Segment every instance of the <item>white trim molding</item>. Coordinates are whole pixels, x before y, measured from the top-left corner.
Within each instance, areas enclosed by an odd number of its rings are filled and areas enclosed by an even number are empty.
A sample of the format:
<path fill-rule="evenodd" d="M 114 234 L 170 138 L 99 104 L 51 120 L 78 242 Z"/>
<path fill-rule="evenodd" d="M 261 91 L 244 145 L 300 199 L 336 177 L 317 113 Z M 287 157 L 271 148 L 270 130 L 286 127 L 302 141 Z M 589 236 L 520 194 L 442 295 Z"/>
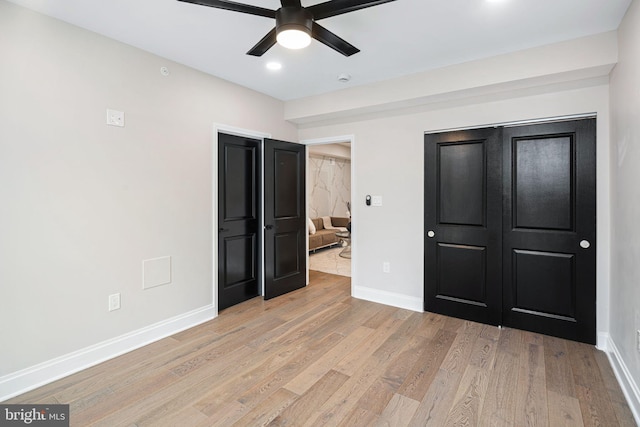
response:
<path fill-rule="evenodd" d="M 352 297 L 391 306 L 418 312 L 423 312 L 423 298 L 412 297 L 402 294 L 382 290 L 359 286 L 352 285 Z"/>
<path fill-rule="evenodd" d="M 271 138 L 271 133 L 263 132 L 231 126 L 219 123 L 213 123 L 214 141 L 217 145 L 218 139 L 217 133 L 224 133 L 238 136 L 258 139 Z"/>
<path fill-rule="evenodd" d="M 615 375 L 626 399 L 632 413 L 637 424 L 640 425 L 640 390 L 620 354 L 615 343 L 609 334 L 607 334 L 606 347 L 604 350 L 606 353 Z"/>
<path fill-rule="evenodd" d="M 602 351 L 607 352 L 608 342 L 610 338 L 609 333 L 607 332 L 599 332 L 598 331 L 597 336 L 596 348 Z"/>
<path fill-rule="evenodd" d="M 103 362 L 162 339 L 210 320 L 217 316 L 215 309 L 211 304 L 203 307 L 99 343 L 19 371 L 0 377 L 0 402 L 34 389 Z"/>
<path fill-rule="evenodd" d="M 300 143 L 306 145 L 319 145 L 341 143 L 353 143 L 355 139 L 355 135 L 341 135 L 337 136 L 327 137 L 313 139 L 309 139 L 301 141 Z"/>

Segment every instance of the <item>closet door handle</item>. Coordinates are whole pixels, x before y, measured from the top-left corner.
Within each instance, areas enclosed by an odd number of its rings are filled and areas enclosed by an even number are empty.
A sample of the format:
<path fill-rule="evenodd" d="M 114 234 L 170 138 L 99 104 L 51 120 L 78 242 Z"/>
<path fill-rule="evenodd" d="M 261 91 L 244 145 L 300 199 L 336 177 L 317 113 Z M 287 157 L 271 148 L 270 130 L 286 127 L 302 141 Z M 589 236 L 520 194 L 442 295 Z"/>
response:
<path fill-rule="evenodd" d="M 270 225 L 265 225 L 264 228 L 265 230 L 269 230 L 273 229 L 273 225 L 269 224 Z"/>
<path fill-rule="evenodd" d="M 588 249 L 590 246 L 590 242 L 587 240 L 582 240 L 580 243 L 580 247 L 584 249 Z"/>
<path fill-rule="evenodd" d="M 429 230 L 427 233 L 427 235 L 430 239 L 431 238 L 435 237 L 435 232 L 433 230 Z"/>

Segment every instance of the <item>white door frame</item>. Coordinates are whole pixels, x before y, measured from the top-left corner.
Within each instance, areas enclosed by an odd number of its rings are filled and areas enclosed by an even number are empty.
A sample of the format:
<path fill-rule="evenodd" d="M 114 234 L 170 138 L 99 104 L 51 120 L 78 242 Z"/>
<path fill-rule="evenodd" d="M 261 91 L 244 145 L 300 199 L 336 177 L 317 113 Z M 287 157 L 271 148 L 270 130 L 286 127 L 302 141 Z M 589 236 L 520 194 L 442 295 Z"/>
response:
<path fill-rule="evenodd" d="M 321 145 L 350 142 L 351 158 L 351 166 L 350 170 L 351 180 L 351 219 L 357 219 L 358 204 L 354 202 L 357 194 L 357 185 L 355 177 L 356 142 L 355 135 L 344 135 L 313 139 L 303 140 L 299 143 L 307 146 L 316 145 Z M 357 282 L 357 273 L 356 264 L 354 261 L 357 257 L 357 225 L 351 236 L 351 250 L 352 254 L 351 263 L 351 292 L 352 296 L 354 287 Z M 309 269 L 308 232 L 307 235 L 307 285 L 309 281 Z M 309 197 L 305 188 L 306 206 L 309 206 Z M 308 166 L 309 152 L 307 148 L 305 161 Z"/>

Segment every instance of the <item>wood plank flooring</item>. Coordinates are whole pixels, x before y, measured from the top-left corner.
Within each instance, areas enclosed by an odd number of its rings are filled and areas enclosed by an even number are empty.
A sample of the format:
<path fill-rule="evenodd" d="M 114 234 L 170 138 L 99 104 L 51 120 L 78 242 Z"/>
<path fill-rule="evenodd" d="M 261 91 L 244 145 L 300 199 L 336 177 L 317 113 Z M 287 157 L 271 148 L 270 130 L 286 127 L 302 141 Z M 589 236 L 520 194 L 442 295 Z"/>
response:
<path fill-rule="evenodd" d="M 269 301 L 257 298 L 221 312 L 218 318 L 10 400 L 8 403 L 70 403 L 71 426 L 522 426 L 636 426 L 604 353 L 597 351 L 593 346 L 511 329 L 502 329 L 428 313 L 418 313 L 350 298 L 350 278 L 312 271 L 308 287 Z"/>

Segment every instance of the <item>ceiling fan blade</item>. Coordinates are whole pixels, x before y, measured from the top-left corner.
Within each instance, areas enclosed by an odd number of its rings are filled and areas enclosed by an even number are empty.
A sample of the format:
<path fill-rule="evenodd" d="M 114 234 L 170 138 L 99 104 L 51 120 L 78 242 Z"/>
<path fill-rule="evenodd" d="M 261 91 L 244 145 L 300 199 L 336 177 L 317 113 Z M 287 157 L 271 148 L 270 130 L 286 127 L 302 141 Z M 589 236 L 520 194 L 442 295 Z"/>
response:
<path fill-rule="evenodd" d="M 310 6 L 306 8 L 313 15 L 314 19 L 318 20 L 346 13 L 386 3 L 396 0 L 334 0 Z"/>
<path fill-rule="evenodd" d="M 301 7 L 301 3 L 300 0 L 281 0 L 281 3 L 282 7 Z"/>
<path fill-rule="evenodd" d="M 178 0 L 178 1 L 222 9 L 271 18 L 275 18 L 275 11 L 268 9 L 250 5 L 224 0 Z"/>
<path fill-rule="evenodd" d="M 257 43 L 254 47 L 250 49 L 247 53 L 249 55 L 260 57 L 274 45 L 277 41 L 276 36 L 276 29 L 274 28 Z"/>
<path fill-rule="evenodd" d="M 360 51 L 360 50 L 320 25 L 315 22 L 314 21 L 312 31 L 312 37 L 329 47 L 348 57 Z"/>

